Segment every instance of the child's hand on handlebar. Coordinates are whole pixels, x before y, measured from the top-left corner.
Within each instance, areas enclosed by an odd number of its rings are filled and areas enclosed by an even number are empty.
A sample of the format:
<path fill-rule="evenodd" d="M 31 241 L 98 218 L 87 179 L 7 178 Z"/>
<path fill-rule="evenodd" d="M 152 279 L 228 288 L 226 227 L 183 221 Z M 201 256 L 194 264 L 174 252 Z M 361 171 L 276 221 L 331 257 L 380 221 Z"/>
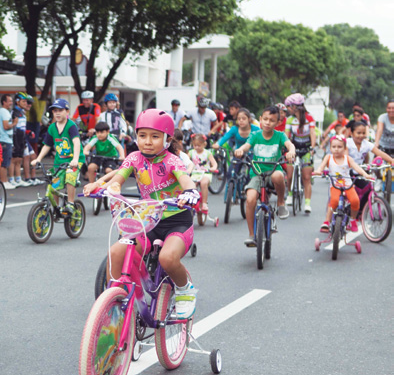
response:
<path fill-rule="evenodd" d="M 317 175 L 321 176 L 322 175 L 322 171 L 318 169 L 314 171 L 313 170 L 312 175 Z"/>
<path fill-rule="evenodd" d="M 187 189 L 182 192 L 178 197 L 178 207 L 181 208 L 185 205 L 188 204 L 188 205 L 193 206 L 197 204 L 200 199 L 200 195 L 199 192 L 195 189 Z"/>
<path fill-rule="evenodd" d="M 238 157 L 236 158 L 240 158 L 242 157 L 244 153 L 243 150 L 239 149 L 238 149 L 234 151 L 234 156 Z"/>
<path fill-rule="evenodd" d="M 293 162 L 295 158 L 295 156 L 296 156 L 294 152 L 288 151 L 285 156 L 287 157 L 285 158 L 289 161 L 287 162 Z"/>
<path fill-rule="evenodd" d="M 220 145 L 219 147 L 218 143 L 214 143 L 212 146 L 212 148 L 217 150 L 218 148 L 219 150 Z"/>
<path fill-rule="evenodd" d="M 36 162 L 40 162 L 36 159 L 35 159 L 33 160 L 32 160 L 30 164 L 33 166 L 34 166 L 38 163 Z"/>

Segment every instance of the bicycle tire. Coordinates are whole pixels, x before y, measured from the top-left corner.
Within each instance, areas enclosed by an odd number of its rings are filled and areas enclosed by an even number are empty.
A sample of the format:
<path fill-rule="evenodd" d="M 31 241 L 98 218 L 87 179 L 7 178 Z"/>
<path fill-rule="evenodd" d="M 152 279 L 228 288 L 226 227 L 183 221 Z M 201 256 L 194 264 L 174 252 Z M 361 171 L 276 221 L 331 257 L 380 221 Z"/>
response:
<path fill-rule="evenodd" d="M 3 183 L 0 180 L 0 221 L 1 221 L 4 215 L 6 209 L 7 197 L 6 190 Z"/>
<path fill-rule="evenodd" d="M 389 168 L 386 173 L 385 190 L 384 196 L 389 205 L 390 205 L 391 201 L 392 181 L 392 173 L 391 168 Z"/>
<path fill-rule="evenodd" d="M 121 288 L 115 287 L 106 290 L 95 302 L 90 312 L 85 325 L 80 346 L 79 367 L 79 375 L 107 374 L 110 366 L 112 375 L 126 375 L 130 365 L 134 346 L 135 334 L 135 313 L 133 309 L 130 321 L 130 329 L 128 330 L 127 345 L 124 351 L 119 353 L 117 350 L 119 340 L 124 321 L 125 314 L 121 309 L 121 301 L 127 296 L 127 292 Z"/>
<path fill-rule="evenodd" d="M 78 238 L 82 233 L 86 223 L 86 211 L 82 201 L 76 199 L 74 203 L 75 207 L 75 211 L 70 217 L 66 217 L 64 223 L 65 230 L 67 235 L 71 238 Z"/>
<path fill-rule="evenodd" d="M 169 325 L 167 324 L 162 328 L 155 329 L 155 345 L 157 354 L 159 361 L 163 367 L 169 370 L 179 367 L 185 357 L 187 350 L 187 340 L 186 323 Z M 174 290 L 171 285 L 167 283 L 163 283 L 159 291 L 157 301 L 157 305 L 155 313 L 155 320 L 164 321 L 171 309 L 170 319 L 176 320 L 175 303 L 175 295 Z"/>
<path fill-rule="evenodd" d="M 260 211 L 257 218 L 256 232 L 257 254 L 257 267 L 259 270 L 263 269 L 264 265 L 265 256 L 264 251 L 266 239 L 266 235 L 264 225 L 264 213 L 261 209 Z"/>
<path fill-rule="evenodd" d="M 97 298 L 106 290 L 107 284 L 107 256 L 106 256 L 101 263 L 99 267 L 96 275 L 94 293 L 95 291 L 95 299 L 99 299 Z"/>
<path fill-rule="evenodd" d="M 208 188 L 211 193 L 214 194 L 218 194 L 222 191 L 225 186 L 226 182 L 227 166 L 225 158 L 221 155 L 219 154 L 215 154 L 214 157 L 218 165 L 218 167 L 219 173 L 213 173 L 212 175 L 212 179 L 211 183 Z"/>
<path fill-rule="evenodd" d="M 292 200 L 292 204 L 293 216 L 296 216 L 297 212 L 298 196 L 298 178 L 299 178 L 298 174 L 299 174 L 297 166 L 296 168 L 295 166 L 293 178 Z"/>
<path fill-rule="evenodd" d="M 92 204 L 93 202 L 93 213 L 96 217 L 99 213 L 101 208 L 102 202 L 102 198 L 94 198 Z"/>
<path fill-rule="evenodd" d="M 332 256 L 332 260 L 337 260 L 338 253 L 339 249 L 339 243 L 341 239 L 341 228 L 343 217 L 341 216 L 337 216 L 336 219 L 333 236 L 333 245 Z"/>
<path fill-rule="evenodd" d="M 264 255 L 265 259 L 269 260 L 271 257 L 272 234 L 272 226 L 273 218 L 270 220 L 268 216 L 264 215 L 264 225 L 266 236 L 266 241 L 264 247 Z M 269 236 L 268 233 L 268 226 L 270 223 L 271 220 L 271 225 L 269 233 Z"/>
<path fill-rule="evenodd" d="M 103 199 L 103 205 L 105 209 L 105 210 L 109 210 L 110 209 L 109 198 L 110 197 L 105 196 Z"/>
<path fill-rule="evenodd" d="M 27 225 L 28 233 L 31 239 L 36 243 L 43 243 L 47 241 L 50 237 L 52 233 L 54 224 L 53 214 L 51 210 L 46 202 L 38 202 L 32 206 L 27 219 Z"/>
<path fill-rule="evenodd" d="M 390 234 L 392 227 L 392 213 L 391 208 L 389 204 L 384 198 L 379 196 L 374 196 L 372 204 L 372 214 L 370 210 L 369 203 L 367 202 L 362 210 L 361 219 L 362 228 L 365 236 L 370 242 L 378 243 L 384 241 Z M 383 218 L 378 220 L 374 218 L 379 216 L 379 212 L 380 212 Z"/>
<path fill-rule="evenodd" d="M 302 204 L 304 193 L 302 179 L 302 174 L 300 174 L 299 182 L 298 193 L 298 209 L 301 213 L 302 209 Z"/>
<path fill-rule="evenodd" d="M 232 181 L 230 181 L 228 185 L 227 192 L 226 202 L 224 219 L 224 223 L 226 223 L 226 225 L 229 221 L 231 210 L 232 203 L 233 199 L 234 189 L 234 182 Z"/>
<path fill-rule="evenodd" d="M 245 218 L 246 220 L 246 207 L 245 209 L 246 202 L 246 198 L 242 198 L 241 196 L 240 203 L 240 208 L 241 214 L 244 220 Z"/>

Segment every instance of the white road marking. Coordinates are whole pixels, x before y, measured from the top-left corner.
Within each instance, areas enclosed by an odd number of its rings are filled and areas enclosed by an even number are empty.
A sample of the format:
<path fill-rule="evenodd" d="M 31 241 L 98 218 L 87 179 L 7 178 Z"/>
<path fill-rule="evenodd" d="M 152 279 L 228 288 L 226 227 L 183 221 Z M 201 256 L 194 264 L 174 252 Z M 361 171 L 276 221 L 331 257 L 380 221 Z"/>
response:
<path fill-rule="evenodd" d="M 137 186 L 132 186 L 134 187 L 128 187 L 124 190 L 137 190 Z"/>
<path fill-rule="evenodd" d="M 23 206 L 30 205 L 37 203 L 37 200 L 33 201 L 31 201 L 19 203 L 11 204 L 6 206 L 6 208 L 11 208 Z"/>
<path fill-rule="evenodd" d="M 362 226 L 360 224 L 357 232 L 347 232 L 346 237 L 347 244 L 351 242 L 360 235 L 363 234 Z M 332 242 L 323 249 L 325 250 L 332 250 L 333 248 L 333 244 Z M 339 243 L 339 249 L 346 245 L 343 239 Z"/>
<path fill-rule="evenodd" d="M 224 307 L 213 313 L 197 323 L 193 325 L 193 329 L 192 331 L 193 335 L 196 339 L 201 336 L 248 307 L 262 298 L 268 295 L 272 291 L 259 289 L 255 289 Z M 157 362 L 158 360 L 155 348 L 153 348 L 146 352 L 143 352 L 140 359 L 136 362 L 131 363 L 128 375 L 137 375 Z"/>

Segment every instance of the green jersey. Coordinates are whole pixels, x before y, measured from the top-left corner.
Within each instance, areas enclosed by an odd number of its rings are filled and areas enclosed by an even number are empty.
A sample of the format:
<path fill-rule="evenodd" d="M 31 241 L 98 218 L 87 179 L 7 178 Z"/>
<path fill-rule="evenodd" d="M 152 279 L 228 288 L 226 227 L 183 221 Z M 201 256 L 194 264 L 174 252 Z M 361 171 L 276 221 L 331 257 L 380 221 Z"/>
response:
<path fill-rule="evenodd" d="M 273 136 L 269 139 L 264 138 L 262 130 L 250 134 L 247 143 L 251 145 L 251 148 L 253 152 L 253 161 L 275 162 L 281 157 L 283 148 L 285 143 L 288 139 L 285 133 L 278 131 L 274 130 Z M 264 172 L 273 170 L 273 165 L 269 165 L 259 164 L 256 169 Z M 250 176 L 254 178 L 255 174 L 251 168 L 250 172 Z M 275 168 L 278 170 L 283 171 L 280 165 Z"/>
<path fill-rule="evenodd" d="M 117 139 L 114 135 L 110 134 L 108 134 L 108 136 L 104 141 L 100 141 L 95 134 L 92 138 L 88 143 L 92 148 L 95 147 L 97 155 L 99 155 L 111 157 L 119 157 L 118 152 L 116 148 L 120 145 L 119 141 Z"/>
<path fill-rule="evenodd" d="M 47 134 L 44 141 L 44 144 L 50 147 L 54 147 L 56 152 L 55 156 L 54 165 L 58 166 L 63 163 L 69 162 L 73 159 L 74 153 L 74 148 L 73 139 L 77 137 L 79 138 L 79 132 L 77 127 L 75 123 L 71 120 L 67 120 L 67 122 L 63 129 L 61 133 L 59 133 L 56 123 L 53 123 L 49 126 Z M 85 162 L 85 155 L 83 154 L 82 145 L 80 147 L 79 159 L 78 162 L 83 163 Z"/>

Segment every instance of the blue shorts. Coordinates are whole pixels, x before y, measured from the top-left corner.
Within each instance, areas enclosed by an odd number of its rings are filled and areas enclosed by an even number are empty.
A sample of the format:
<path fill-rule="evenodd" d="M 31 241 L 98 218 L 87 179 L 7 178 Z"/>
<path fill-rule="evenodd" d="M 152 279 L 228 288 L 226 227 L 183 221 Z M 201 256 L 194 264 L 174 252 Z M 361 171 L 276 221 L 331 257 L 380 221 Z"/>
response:
<path fill-rule="evenodd" d="M 12 144 L 8 143 L 5 143 L 1 142 L 3 157 L 3 161 L 0 167 L 7 168 L 10 166 L 12 155 Z"/>

